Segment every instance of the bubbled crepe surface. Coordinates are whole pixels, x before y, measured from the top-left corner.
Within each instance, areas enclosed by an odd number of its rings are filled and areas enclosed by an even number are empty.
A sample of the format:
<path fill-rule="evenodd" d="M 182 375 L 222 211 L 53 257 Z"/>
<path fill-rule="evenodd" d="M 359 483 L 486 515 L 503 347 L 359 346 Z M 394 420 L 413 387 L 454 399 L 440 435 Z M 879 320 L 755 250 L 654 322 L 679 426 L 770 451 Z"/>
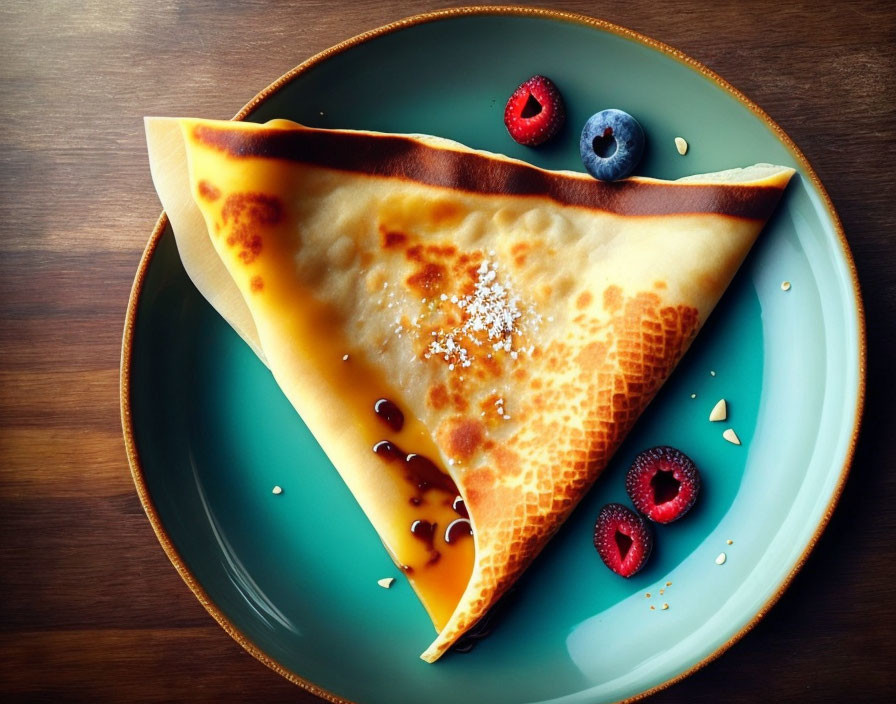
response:
<path fill-rule="evenodd" d="M 264 304 L 264 288 L 251 267 L 271 249 L 287 249 L 295 258 L 295 275 L 344 320 L 345 335 L 402 393 L 396 401 L 430 427 L 442 456 L 440 460 L 463 494 L 474 528 L 476 555 L 472 576 L 455 613 L 421 657 L 433 662 L 481 618 L 531 562 L 595 480 L 626 433 L 671 372 L 727 286 L 764 222 L 703 213 L 635 217 L 564 205 L 539 196 L 485 195 L 393 178 L 278 161 L 270 167 L 281 175 L 236 193 L 221 190 L 230 174 L 246 165 L 193 139 L 192 128 L 203 121 L 182 121 L 178 128 L 187 158 L 202 151 L 215 167 L 190 175 L 191 193 L 173 198 L 158 188 L 167 212 L 193 212 L 173 222 L 184 264 L 199 289 L 259 353 L 380 532 L 386 519 L 374 509 L 378 497 L 354 475 L 380 469 L 368 446 L 353 446 L 327 418 L 336 408 L 314 395 L 313 372 L 278 331 L 275 308 Z M 434 297 L 470 294 L 484 262 L 519 299 L 519 336 L 513 339 L 518 358 L 496 351 L 489 360 L 476 349 L 471 367 L 451 369 L 440 355 L 427 356 L 432 335 L 455 325 L 451 305 L 432 307 Z M 725 173 L 733 188 L 785 187 L 792 170 L 763 167 Z M 260 201 L 246 195 L 276 199 L 288 224 L 270 222 Z M 466 150 L 462 145 L 431 137 L 418 137 L 430 149 Z M 227 276 L 197 259 L 218 251 Z M 245 207 L 226 219 L 222 213 L 240 196 Z M 261 126 L 222 124 L 247 136 Z M 258 251 L 247 245 L 246 232 L 261 239 Z M 212 234 L 205 221 L 223 223 L 223 230 Z M 219 191 L 214 199 L 202 198 L 203 187 Z M 154 165 L 155 182 L 168 177 Z M 280 238 L 275 247 L 266 246 L 265 238 Z"/>

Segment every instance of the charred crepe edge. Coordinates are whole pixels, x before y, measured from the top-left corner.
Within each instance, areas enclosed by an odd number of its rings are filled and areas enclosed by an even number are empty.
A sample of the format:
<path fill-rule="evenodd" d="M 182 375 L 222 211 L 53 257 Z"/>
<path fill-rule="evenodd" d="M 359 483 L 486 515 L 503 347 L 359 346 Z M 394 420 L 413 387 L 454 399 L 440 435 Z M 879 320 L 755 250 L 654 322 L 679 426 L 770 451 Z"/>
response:
<path fill-rule="evenodd" d="M 276 120 L 261 128 L 246 130 L 246 123 L 194 123 L 190 136 L 199 144 L 218 149 L 232 157 L 254 157 L 280 159 L 333 169 L 411 180 L 423 184 L 482 194 L 547 197 L 560 204 L 599 210 L 626 216 L 650 216 L 696 213 L 717 214 L 756 220 L 766 220 L 778 202 L 780 190 L 773 185 L 762 185 L 762 179 L 744 182 L 736 177 L 746 175 L 753 180 L 754 175 L 732 170 L 728 181 L 690 176 L 686 181 L 668 181 L 639 177 L 613 182 L 599 181 L 585 174 L 569 171 L 549 171 L 505 156 L 467 148 L 456 142 L 434 137 L 389 134 L 366 131 L 312 129 L 284 120 Z"/>

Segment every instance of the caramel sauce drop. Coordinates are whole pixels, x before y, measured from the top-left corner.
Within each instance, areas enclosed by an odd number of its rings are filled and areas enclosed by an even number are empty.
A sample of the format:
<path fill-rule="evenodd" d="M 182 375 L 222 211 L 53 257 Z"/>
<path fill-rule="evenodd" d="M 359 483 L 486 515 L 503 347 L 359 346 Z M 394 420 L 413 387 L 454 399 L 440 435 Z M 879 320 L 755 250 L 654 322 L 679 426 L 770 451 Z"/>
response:
<path fill-rule="evenodd" d="M 402 460 L 407 456 L 403 451 L 390 441 L 384 440 L 377 443 L 373 446 L 373 452 L 386 462 L 392 462 L 400 459 Z"/>
<path fill-rule="evenodd" d="M 458 518 L 450 523 L 446 529 L 444 536 L 444 540 L 448 545 L 455 543 L 466 536 L 472 536 L 472 528 L 469 519 L 463 518 Z"/>
<path fill-rule="evenodd" d="M 417 539 L 422 541 L 426 545 L 429 550 L 432 550 L 434 541 L 437 524 L 421 519 L 416 519 L 411 525 L 410 531 Z"/>
<path fill-rule="evenodd" d="M 395 403 L 388 399 L 384 398 L 379 398 L 374 405 L 374 412 L 383 422 L 395 432 L 400 432 L 404 425 L 404 415 Z"/>
<path fill-rule="evenodd" d="M 433 488 L 452 494 L 456 494 L 457 488 L 452 479 L 438 468 L 432 460 L 420 454 L 412 453 L 407 455 L 405 463 L 408 480 L 415 484 L 418 489 L 423 492 Z"/>

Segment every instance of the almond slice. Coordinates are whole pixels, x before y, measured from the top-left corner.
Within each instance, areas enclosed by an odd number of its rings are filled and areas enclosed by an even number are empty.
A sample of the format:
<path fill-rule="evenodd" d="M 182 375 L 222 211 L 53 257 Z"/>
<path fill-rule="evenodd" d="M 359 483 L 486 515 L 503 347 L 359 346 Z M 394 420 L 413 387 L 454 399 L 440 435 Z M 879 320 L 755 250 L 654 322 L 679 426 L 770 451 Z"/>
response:
<path fill-rule="evenodd" d="M 685 155 L 688 149 L 688 144 L 684 138 L 680 137 L 675 137 L 674 141 L 677 150 L 680 155 Z"/>
<path fill-rule="evenodd" d="M 385 589 L 389 589 L 395 580 L 393 577 L 388 577 L 377 580 L 377 584 Z"/>
<path fill-rule="evenodd" d="M 723 433 L 723 438 L 735 445 L 741 445 L 741 442 L 735 432 L 732 428 L 727 428 Z"/>
<path fill-rule="evenodd" d="M 727 404 L 725 399 L 720 399 L 712 410 L 709 416 L 709 421 L 713 422 L 718 421 L 723 421 L 727 419 Z"/>

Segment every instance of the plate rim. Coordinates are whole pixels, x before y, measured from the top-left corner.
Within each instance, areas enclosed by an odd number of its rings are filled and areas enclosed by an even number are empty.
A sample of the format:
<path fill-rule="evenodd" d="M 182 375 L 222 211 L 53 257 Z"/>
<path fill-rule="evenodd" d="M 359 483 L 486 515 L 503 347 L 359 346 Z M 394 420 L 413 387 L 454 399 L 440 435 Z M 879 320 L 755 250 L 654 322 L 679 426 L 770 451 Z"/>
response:
<path fill-rule="evenodd" d="M 512 5 L 454 7 L 416 14 L 358 34 L 314 55 L 278 78 L 250 99 L 231 119 L 242 122 L 261 104 L 293 80 L 327 59 L 378 37 L 417 25 L 460 17 L 479 16 L 534 17 L 573 23 L 607 32 L 640 43 L 684 64 L 719 86 L 762 121 L 790 153 L 819 195 L 833 226 L 852 286 L 852 299 L 857 325 L 858 364 L 857 393 L 851 437 L 839 476 L 824 513 L 808 543 L 791 570 L 748 622 L 725 642 L 695 664 L 660 684 L 621 701 L 634 702 L 676 684 L 719 657 L 754 628 L 778 601 L 807 560 L 828 524 L 843 491 L 854 457 L 862 419 L 866 388 L 867 347 L 865 314 L 856 266 L 839 217 L 827 192 L 808 160 L 789 136 L 764 110 L 711 69 L 672 46 L 620 25 L 574 12 Z M 291 682 L 333 704 L 357 704 L 325 689 L 287 668 L 265 653 L 240 631 L 214 603 L 189 569 L 162 524 L 147 486 L 145 474 L 137 449 L 131 405 L 131 379 L 137 311 L 150 263 L 168 223 L 164 210 L 159 217 L 141 257 L 128 300 L 121 350 L 119 396 L 122 428 L 129 467 L 141 505 L 166 556 L 200 603 L 231 638 L 256 659 Z"/>

